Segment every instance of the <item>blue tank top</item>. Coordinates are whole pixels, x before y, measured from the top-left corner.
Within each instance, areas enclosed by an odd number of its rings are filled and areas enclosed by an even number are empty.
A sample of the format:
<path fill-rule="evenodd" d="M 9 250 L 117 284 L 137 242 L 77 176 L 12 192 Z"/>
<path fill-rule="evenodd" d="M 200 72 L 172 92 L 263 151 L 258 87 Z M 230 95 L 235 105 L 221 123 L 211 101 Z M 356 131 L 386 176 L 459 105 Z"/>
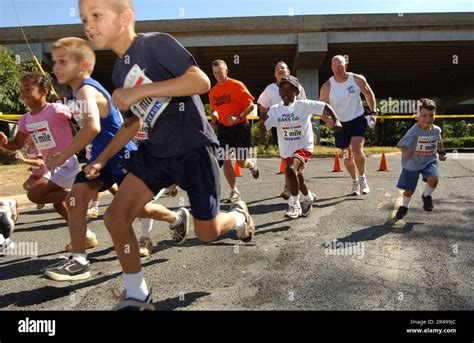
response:
<path fill-rule="evenodd" d="M 92 86 L 101 92 L 107 99 L 110 108 L 110 112 L 106 118 L 100 118 L 101 129 L 99 133 L 92 142 L 91 156 L 89 162 L 94 161 L 111 141 L 123 123 L 123 119 L 121 114 L 115 106 L 113 105 L 110 93 L 98 82 L 91 78 L 86 79 L 79 85 L 78 90 L 86 85 Z M 135 145 L 132 141 L 129 141 L 119 152 L 110 159 L 108 161 L 104 169 L 105 170 L 113 174 L 120 175 L 124 174 L 120 165 L 126 157 L 127 154 L 137 149 Z"/>

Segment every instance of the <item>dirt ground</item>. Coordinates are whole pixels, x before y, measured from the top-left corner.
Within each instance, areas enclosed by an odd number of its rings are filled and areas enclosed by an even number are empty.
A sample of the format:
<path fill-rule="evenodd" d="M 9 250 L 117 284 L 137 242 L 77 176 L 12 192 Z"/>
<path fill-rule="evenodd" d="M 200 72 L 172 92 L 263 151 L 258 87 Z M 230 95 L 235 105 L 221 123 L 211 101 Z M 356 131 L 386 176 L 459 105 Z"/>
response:
<path fill-rule="evenodd" d="M 25 193 L 22 187 L 23 182 L 27 179 L 30 174 L 28 170 L 29 166 L 22 164 L 18 165 L 0 165 L 0 196 L 3 197 L 21 194 Z"/>

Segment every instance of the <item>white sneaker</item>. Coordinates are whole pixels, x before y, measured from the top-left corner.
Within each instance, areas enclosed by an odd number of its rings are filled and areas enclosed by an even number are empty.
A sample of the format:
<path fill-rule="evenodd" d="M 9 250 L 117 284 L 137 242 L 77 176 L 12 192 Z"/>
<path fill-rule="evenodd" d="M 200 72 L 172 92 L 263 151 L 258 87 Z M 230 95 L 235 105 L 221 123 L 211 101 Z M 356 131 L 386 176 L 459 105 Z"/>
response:
<path fill-rule="evenodd" d="M 288 210 L 285 214 L 286 217 L 293 219 L 295 219 L 301 216 L 302 214 L 302 210 L 299 202 L 294 204 L 289 204 L 289 206 Z"/>
<path fill-rule="evenodd" d="M 97 207 L 90 207 L 87 212 L 87 217 L 92 218 L 97 218 L 99 214 L 99 208 Z"/>
<path fill-rule="evenodd" d="M 360 195 L 360 186 L 358 181 L 353 181 L 352 184 L 352 189 L 351 194 L 352 196 L 356 196 Z"/>
<path fill-rule="evenodd" d="M 153 252 L 153 243 L 150 237 L 141 237 L 139 240 L 139 248 L 140 256 L 143 257 L 149 257 Z"/>
<path fill-rule="evenodd" d="M 359 181 L 358 181 L 360 189 L 363 195 L 364 194 L 368 194 L 370 191 L 370 189 L 367 183 L 366 177 L 359 177 Z"/>
<path fill-rule="evenodd" d="M 230 203 L 234 203 L 242 200 L 240 192 L 236 191 L 232 189 L 230 193 L 230 196 L 228 202 Z"/>
<path fill-rule="evenodd" d="M 233 211 L 243 214 L 245 218 L 245 222 L 246 226 L 237 232 L 237 236 L 238 236 L 240 240 L 246 243 L 250 242 L 254 237 L 256 228 L 253 219 L 250 215 L 248 208 L 244 201 L 240 200 L 232 203 L 231 204 L 230 212 Z"/>

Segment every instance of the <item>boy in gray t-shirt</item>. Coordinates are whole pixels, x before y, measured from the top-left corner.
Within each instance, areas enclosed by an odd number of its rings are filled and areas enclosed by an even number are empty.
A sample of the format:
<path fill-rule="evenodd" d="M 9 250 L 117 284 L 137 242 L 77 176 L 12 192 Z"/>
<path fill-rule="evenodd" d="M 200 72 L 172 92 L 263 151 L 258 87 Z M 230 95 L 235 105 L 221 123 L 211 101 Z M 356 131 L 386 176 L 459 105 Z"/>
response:
<path fill-rule="evenodd" d="M 402 171 L 397 184 L 397 187 L 404 190 L 402 197 L 402 205 L 398 208 L 395 218 L 400 220 L 407 214 L 410 200 L 415 191 L 418 181 L 421 172 L 426 185 L 425 189 L 422 195 L 423 207 L 424 211 L 432 211 L 433 207 L 431 195 L 438 183 L 438 155 L 440 160 L 444 161 L 446 157 L 441 138 L 441 130 L 438 126 L 434 125 L 436 106 L 435 102 L 430 99 L 420 99 L 420 109 L 417 118 L 417 124 L 410 128 L 403 138 L 398 142 L 397 146 L 400 147 L 402 155 Z"/>

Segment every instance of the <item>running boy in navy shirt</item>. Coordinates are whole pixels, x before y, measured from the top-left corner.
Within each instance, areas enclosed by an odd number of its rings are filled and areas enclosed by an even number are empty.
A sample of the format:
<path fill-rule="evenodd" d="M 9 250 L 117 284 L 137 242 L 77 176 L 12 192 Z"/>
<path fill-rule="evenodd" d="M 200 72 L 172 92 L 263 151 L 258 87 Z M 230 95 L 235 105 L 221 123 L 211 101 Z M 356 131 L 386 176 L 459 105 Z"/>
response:
<path fill-rule="evenodd" d="M 130 0 L 80 0 L 80 11 L 86 35 L 98 49 L 111 49 L 118 57 L 113 72 L 113 84 L 117 88 L 113 95 L 113 101 L 120 109 L 127 111 L 125 123 L 112 141 L 96 160 L 85 168 L 86 177 L 93 178 L 99 175 L 107 160 L 137 133 L 143 120 L 150 126 L 149 139 L 141 144 L 136 154 L 132 155 L 128 168 L 130 172 L 121 185 L 111 205 L 105 213 L 105 223 L 113 239 L 116 252 L 122 266 L 126 291 L 121 302 L 115 308 L 119 310 L 142 309 L 153 309 L 150 293 L 145 282 L 141 268 L 138 244 L 131 224 L 142 208 L 159 190 L 175 183 L 188 193 L 194 218 L 195 233 L 201 240 L 211 241 L 235 228 L 240 239 L 248 243 L 254 235 L 255 227 L 243 200 L 232 204 L 230 213 L 219 213 L 219 196 L 220 190 L 219 165 L 214 153 L 219 144 L 212 129 L 206 120 L 203 105 L 198 95 L 208 92 L 210 88 L 210 80 L 198 67 L 192 55 L 168 34 L 158 33 L 136 34 L 134 27 L 134 11 Z"/>
<path fill-rule="evenodd" d="M 67 37 L 56 41 L 52 46 L 52 55 L 54 63 L 54 72 L 60 84 L 68 84 L 71 88 L 69 105 L 72 109 L 72 114 L 81 128 L 70 144 L 63 150 L 47 158 L 46 163 L 50 169 L 54 170 L 66 160 L 88 145 L 92 144 L 90 161 L 94 160 L 110 142 L 123 123 L 123 119 L 120 113 L 112 103 L 111 96 L 96 80 L 90 78 L 95 62 L 95 54 L 87 41 L 74 37 Z M 68 221 L 71 238 L 71 243 L 66 246 L 65 251 L 72 251 L 72 257 L 46 270 L 45 275 L 53 280 L 60 281 L 82 280 L 90 277 L 89 264 L 87 257 L 86 250 L 94 247 L 98 244 L 95 234 L 87 229 L 86 214 L 90 199 L 99 191 L 107 190 L 115 184 L 119 185 L 126 176 L 120 165 L 129 154 L 136 150 L 135 145 L 129 140 L 120 150 L 111 157 L 101 171 L 101 175 L 93 180 L 86 179 L 84 172 L 78 173 L 73 186 L 66 199 L 68 210 Z M 166 221 L 171 224 L 177 221 L 181 224 L 182 214 L 171 211 L 158 204 L 147 204 L 141 213 L 142 217 L 149 217 Z"/>

